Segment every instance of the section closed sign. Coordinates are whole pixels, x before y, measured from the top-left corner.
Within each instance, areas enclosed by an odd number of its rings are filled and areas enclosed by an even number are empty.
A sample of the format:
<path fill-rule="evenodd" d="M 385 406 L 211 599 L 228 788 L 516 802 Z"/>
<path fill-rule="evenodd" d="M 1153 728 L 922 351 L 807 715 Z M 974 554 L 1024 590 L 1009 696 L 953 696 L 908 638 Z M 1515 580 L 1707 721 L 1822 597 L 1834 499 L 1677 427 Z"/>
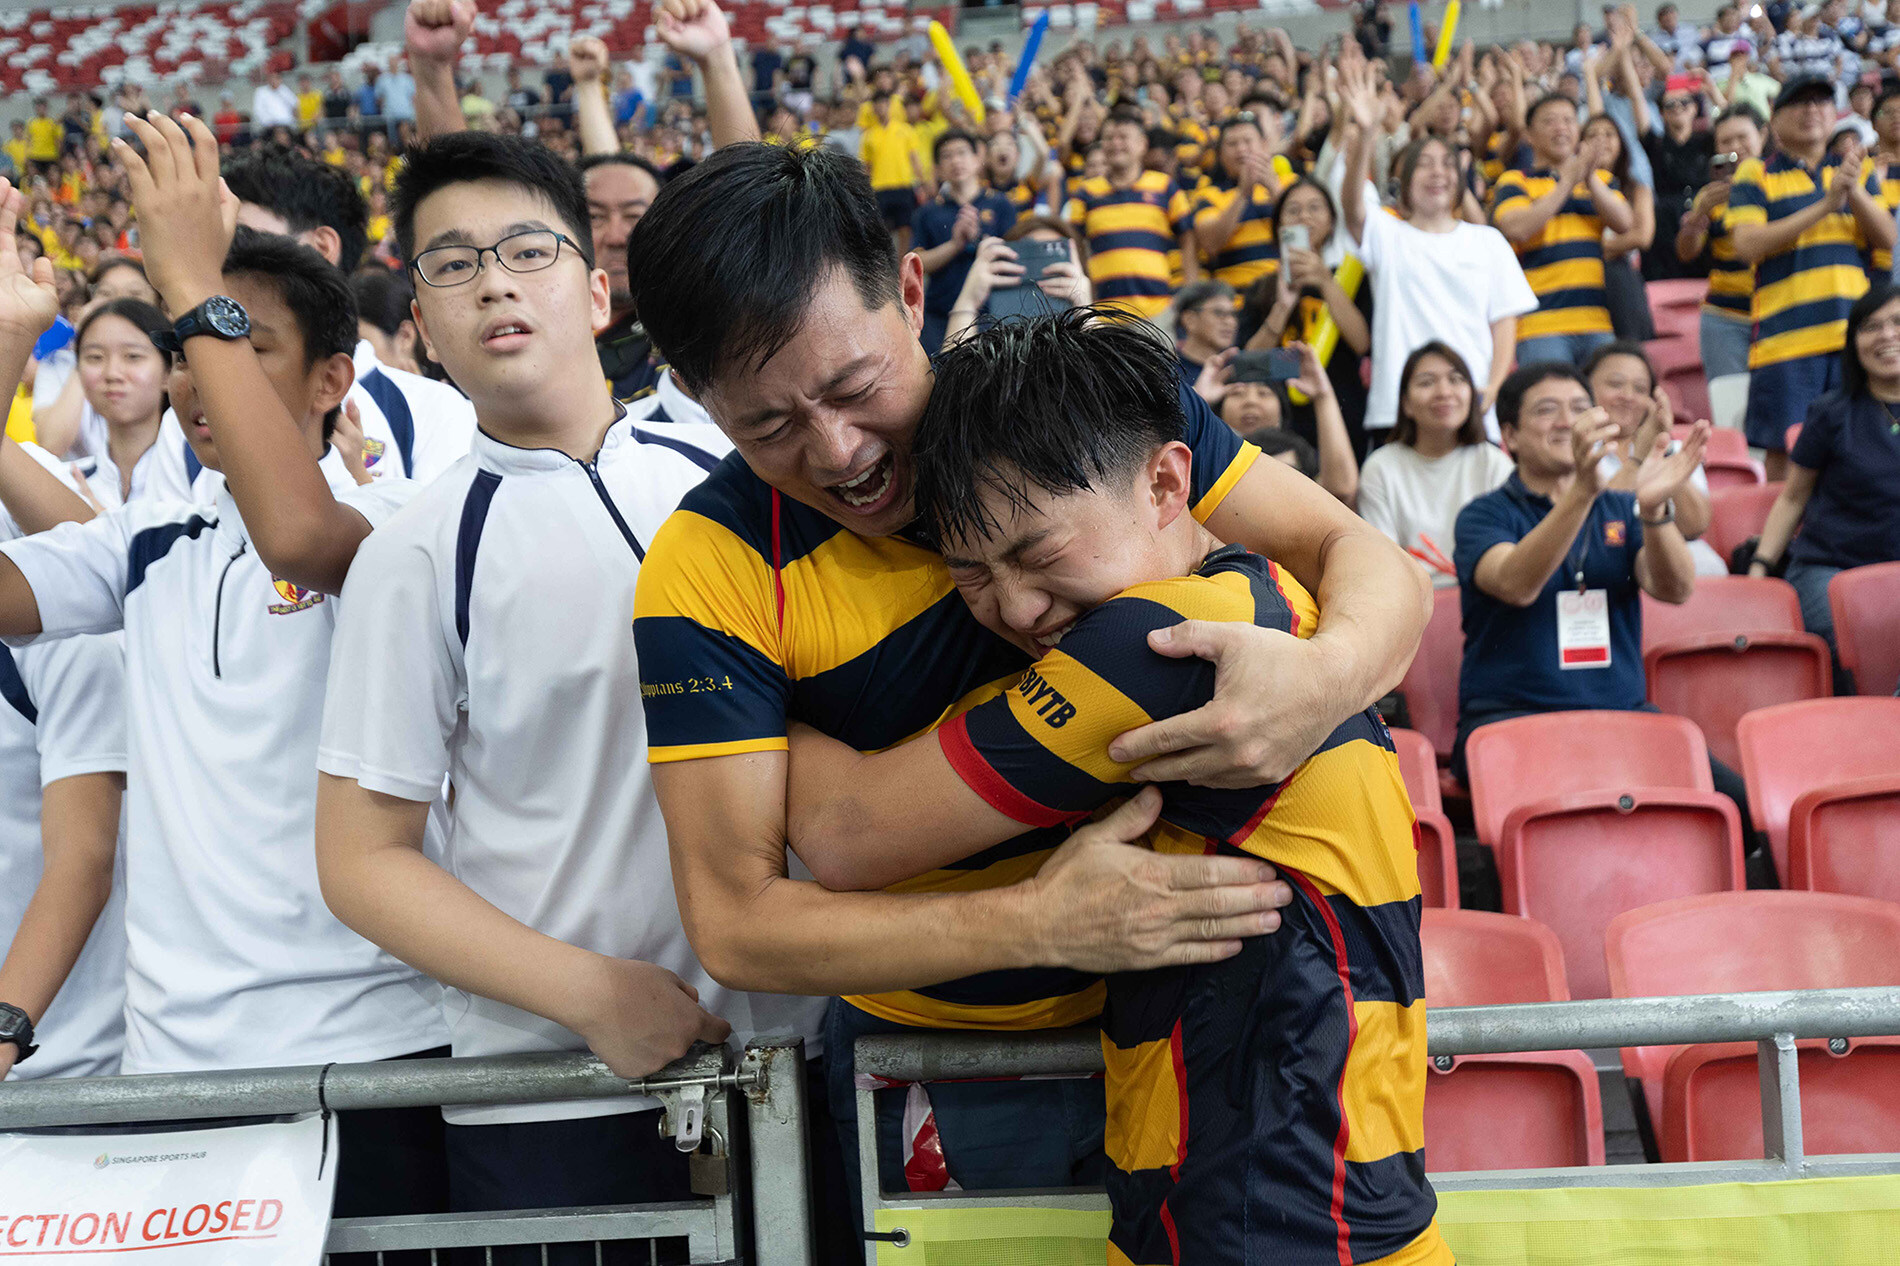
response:
<path fill-rule="evenodd" d="M 325 1153 L 323 1119 L 313 1114 L 289 1122 L 140 1134 L 30 1136 L 0 1133 L 0 1262 L 139 1262 L 159 1266 L 260 1266 L 313 1266 L 321 1260 L 330 1214 L 337 1157 L 334 1137 Z"/>

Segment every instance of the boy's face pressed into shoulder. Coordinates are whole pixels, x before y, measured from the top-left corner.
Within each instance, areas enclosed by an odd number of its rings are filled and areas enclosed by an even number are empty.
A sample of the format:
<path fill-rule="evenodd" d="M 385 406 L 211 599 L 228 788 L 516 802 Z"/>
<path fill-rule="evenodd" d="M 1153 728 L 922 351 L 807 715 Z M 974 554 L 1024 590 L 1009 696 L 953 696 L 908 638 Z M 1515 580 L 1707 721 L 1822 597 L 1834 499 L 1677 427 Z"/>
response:
<path fill-rule="evenodd" d="M 1037 659 L 1056 646 L 1070 626 L 1084 614 L 1135 585 L 1188 574 L 1201 556 L 1199 526 L 1189 513 L 1191 450 L 1177 441 L 1160 447 L 1127 478 L 1095 480 L 1099 486 L 1058 494 L 1030 483 L 1011 468 L 976 488 L 987 521 L 982 530 L 946 534 L 941 543 L 953 582 L 980 623 Z"/>

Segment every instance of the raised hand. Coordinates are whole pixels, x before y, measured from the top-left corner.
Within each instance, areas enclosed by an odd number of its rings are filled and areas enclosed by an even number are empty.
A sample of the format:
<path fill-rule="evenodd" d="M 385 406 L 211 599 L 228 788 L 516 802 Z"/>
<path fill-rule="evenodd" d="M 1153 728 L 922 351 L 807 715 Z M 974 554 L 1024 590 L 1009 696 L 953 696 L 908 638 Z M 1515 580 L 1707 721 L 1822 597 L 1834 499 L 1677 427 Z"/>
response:
<path fill-rule="evenodd" d="M 713 0 L 663 0 L 655 10 L 657 29 L 662 41 L 677 53 L 702 63 L 719 48 L 731 46 L 731 33 L 726 17 Z"/>
<path fill-rule="evenodd" d="M 1296 342 L 1290 346 L 1299 353 L 1301 361 L 1301 374 L 1290 382 L 1289 386 L 1301 392 L 1314 402 L 1334 394 L 1330 379 L 1320 362 L 1315 349 L 1305 342 Z"/>
<path fill-rule="evenodd" d="M 1577 481 L 1593 492 L 1601 492 L 1608 482 L 1602 467 L 1602 458 L 1608 454 L 1617 437 L 1617 427 L 1602 408 L 1593 408 L 1572 421 L 1571 443 Z"/>
<path fill-rule="evenodd" d="M 568 65 L 569 71 L 577 85 L 597 83 L 606 75 L 610 60 L 610 54 L 604 42 L 595 36 L 585 35 L 573 39 L 568 51 Z"/>
<path fill-rule="evenodd" d="M 1356 61 L 1342 60 L 1340 71 L 1340 86 L 1341 106 L 1356 125 L 1369 132 L 1377 127 L 1381 111 L 1378 93 L 1365 62 L 1362 58 Z"/>
<path fill-rule="evenodd" d="M 1237 348 L 1229 348 L 1216 354 L 1203 363 L 1202 369 L 1194 385 L 1195 392 L 1211 407 L 1218 407 L 1225 397 L 1231 382 L 1229 367 L 1239 352 Z"/>
<path fill-rule="evenodd" d="M 182 314 L 222 289 L 222 265 L 236 229 L 238 201 L 219 176 L 219 146 L 209 126 L 196 117 L 186 115 L 182 124 L 155 111 L 144 118 L 126 115 L 127 128 L 146 149 L 143 158 L 123 137 L 112 140 L 113 152 L 126 169 L 149 278 L 174 314 Z"/>
<path fill-rule="evenodd" d="M 1703 420 L 1696 422 L 1689 436 L 1675 453 L 1665 455 L 1666 445 L 1657 444 L 1639 466 L 1635 490 L 1640 513 L 1646 516 L 1654 514 L 1679 493 L 1702 463 L 1711 429 L 1711 422 Z"/>
<path fill-rule="evenodd" d="M 0 339 L 23 342 L 28 352 L 59 315 L 59 302 L 52 261 L 43 255 L 34 261 L 31 273 L 22 266 L 16 244 L 16 227 L 24 210 L 24 196 L 6 180 L 0 178 Z"/>
<path fill-rule="evenodd" d="M 453 63 L 459 56 L 461 47 L 471 34 L 477 10 L 471 0 L 411 0 L 404 15 L 404 38 L 406 51 L 413 60 Z"/>

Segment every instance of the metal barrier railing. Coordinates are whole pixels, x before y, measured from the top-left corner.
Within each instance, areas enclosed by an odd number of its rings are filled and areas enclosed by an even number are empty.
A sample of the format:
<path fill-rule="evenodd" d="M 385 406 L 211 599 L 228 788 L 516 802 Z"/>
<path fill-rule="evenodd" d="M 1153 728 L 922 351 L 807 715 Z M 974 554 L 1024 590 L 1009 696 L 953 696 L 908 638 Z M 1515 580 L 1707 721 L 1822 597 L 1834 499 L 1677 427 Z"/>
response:
<path fill-rule="evenodd" d="M 458 1059 L 420 1060 L 198 1073 L 0 1083 L 0 1130 L 302 1114 L 315 1111 L 551 1102 L 646 1094 L 662 1101 L 666 1126 L 682 1151 L 703 1151 L 715 1164 L 697 1166 L 695 1189 L 712 1188 L 693 1201 L 515 1212 L 343 1219 L 332 1222 L 326 1252 L 378 1254 L 429 1249 L 432 1264 L 443 1250 L 608 1242 L 685 1238 L 693 1264 L 753 1260 L 763 1266 L 809 1266 L 813 1259 L 803 1041 L 798 1038 L 762 1038 L 748 1045 L 736 1060 L 726 1048 L 704 1048 L 642 1080 L 623 1081 L 590 1055 L 561 1053 Z M 744 1135 L 734 1129 L 734 1096 L 743 1102 Z M 740 1137 L 746 1162 L 742 1181 Z"/>
<path fill-rule="evenodd" d="M 1600 1000 L 1427 1010 L 1428 1054 L 1439 1056 L 1755 1041 L 1758 1048 L 1766 1159 L 1432 1174 L 1438 1191 L 1596 1186 L 1661 1186 L 1900 1173 L 1900 1153 L 1820 1157 L 1806 1155 L 1803 1141 L 1796 1040 L 1900 1035 L 1900 988 L 1847 989 Z M 1098 1030 L 1086 1028 L 1032 1033 L 937 1032 L 859 1037 L 855 1045 L 856 1099 L 865 1230 L 875 1232 L 878 1210 L 1019 1207 L 1100 1210 L 1108 1206 L 1099 1188 L 1069 1188 L 1027 1192 L 883 1192 L 879 1190 L 873 1091 L 863 1088 L 867 1077 L 895 1084 L 1031 1076 L 1087 1076 L 1104 1071 Z M 907 1243 L 901 1228 L 873 1237 Z"/>

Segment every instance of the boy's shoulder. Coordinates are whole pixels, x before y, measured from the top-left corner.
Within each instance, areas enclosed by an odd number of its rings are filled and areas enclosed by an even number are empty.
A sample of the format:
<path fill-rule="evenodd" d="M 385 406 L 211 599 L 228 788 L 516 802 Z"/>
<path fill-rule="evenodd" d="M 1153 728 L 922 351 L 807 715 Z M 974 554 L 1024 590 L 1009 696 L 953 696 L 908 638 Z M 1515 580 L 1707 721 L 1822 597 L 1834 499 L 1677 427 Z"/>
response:
<path fill-rule="evenodd" d="M 1062 640 L 1061 649 L 1072 656 L 1117 652 L 1135 642 L 1145 646 L 1148 633 L 1189 620 L 1253 624 L 1304 637 L 1310 636 L 1317 622 L 1317 605 L 1294 578 L 1270 560 L 1238 545 L 1225 545 L 1206 556 L 1194 573 L 1136 584 L 1087 613 Z"/>

